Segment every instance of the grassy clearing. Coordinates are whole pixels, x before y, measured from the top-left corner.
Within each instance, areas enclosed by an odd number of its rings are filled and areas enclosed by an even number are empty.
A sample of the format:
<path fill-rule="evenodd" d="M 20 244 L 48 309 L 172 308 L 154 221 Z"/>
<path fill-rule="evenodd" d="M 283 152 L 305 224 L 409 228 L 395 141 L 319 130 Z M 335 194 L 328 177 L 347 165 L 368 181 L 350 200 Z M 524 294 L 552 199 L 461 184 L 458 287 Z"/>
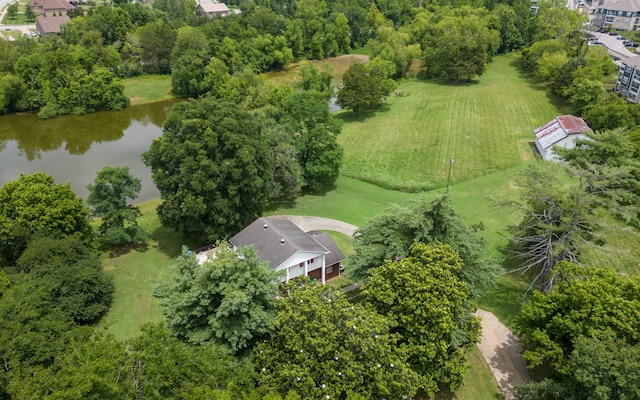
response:
<path fill-rule="evenodd" d="M 169 99 L 174 97 L 171 93 L 171 77 L 168 75 L 143 75 L 137 77 L 122 79 L 125 86 L 124 91 L 125 96 L 129 98 L 132 105 Z"/>
<path fill-rule="evenodd" d="M 342 174 L 390 188 L 409 191 L 425 190 L 445 186 L 450 158 L 454 159 L 452 182 L 458 182 L 514 167 L 533 159 L 529 144 L 533 137 L 532 130 L 563 112 L 550 99 L 546 91 L 533 85 L 511 65 L 515 55 L 497 56 L 479 81 L 454 85 L 441 81 L 404 80 L 398 88 L 404 95 L 388 97 L 386 106 L 377 112 L 356 117 L 346 110 L 337 114 L 346 123 L 339 141 L 346 148 Z"/>
<path fill-rule="evenodd" d="M 465 377 L 463 387 L 453 393 L 446 390 L 437 394 L 435 400 L 498 400 L 503 398 L 496 381 L 489 368 L 477 347 L 475 345 L 467 354 L 467 356 L 470 367 Z"/>
<path fill-rule="evenodd" d="M 334 76 L 332 83 L 335 85 L 340 85 L 343 74 L 352 63 L 363 63 L 368 60 L 368 56 L 364 54 L 351 54 L 338 57 L 334 57 L 321 60 L 305 60 L 288 65 L 284 70 L 278 71 L 272 71 L 260 74 L 269 80 L 280 84 L 294 86 L 302 82 L 299 75 L 299 71 L 301 67 L 307 64 L 314 64 L 318 70 L 328 67 Z"/>
<path fill-rule="evenodd" d="M 115 337 L 119 339 L 129 338 L 139 333 L 139 327 L 145 323 L 161 321 L 163 318 L 158 300 L 153 297 L 153 287 L 163 279 L 167 278 L 170 273 L 169 267 L 180 252 L 183 244 L 190 245 L 181 235 L 170 229 L 162 227 L 155 211 L 161 201 L 155 200 L 140 205 L 143 215 L 139 220 L 140 225 L 150 233 L 151 239 L 145 248 L 135 249 L 121 255 L 116 256 L 108 253 L 103 254 L 102 263 L 105 272 L 113 278 L 115 286 L 114 300 L 111 308 L 102 322 Z"/>

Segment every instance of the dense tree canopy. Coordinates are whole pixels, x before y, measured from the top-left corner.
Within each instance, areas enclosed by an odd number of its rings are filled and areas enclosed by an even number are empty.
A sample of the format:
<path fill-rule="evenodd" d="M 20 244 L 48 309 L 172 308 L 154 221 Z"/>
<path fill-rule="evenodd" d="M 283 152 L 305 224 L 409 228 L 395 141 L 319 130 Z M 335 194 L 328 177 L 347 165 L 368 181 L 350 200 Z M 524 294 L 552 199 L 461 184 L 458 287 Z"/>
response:
<path fill-rule="evenodd" d="M 202 100 L 176 104 L 165 120 L 163 136 L 152 143 L 150 149 L 143 154 L 143 162 L 152 168 L 152 177 L 161 194 L 163 202 L 157 209 L 162 224 L 182 231 L 189 236 L 198 236 L 201 240 L 210 242 L 231 236 L 262 214 L 265 198 L 265 184 L 271 172 L 267 152 L 266 139 L 262 132 L 262 128 L 250 114 L 238 105 L 207 98 Z"/>
<path fill-rule="evenodd" d="M 114 289 L 113 281 L 104 274 L 97 254 L 85 243 L 74 237 L 64 238 L 40 238 L 31 241 L 16 263 L 16 269 L 31 274 L 50 296 L 50 301 L 67 314 L 75 321 L 79 323 L 86 323 L 95 322 L 109 309 Z"/>
<path fill-rule="evenodd" d="M 621 276 L 611 269 L 580 266 L 563 262 L 555 267 L 552 272 L 557 282 L 548 294 L 534 292 L 531 298 L 525 305 L 516 320 L 516 333 L 527 349 L 523 355 L 530 366 L 549 365 L 562 375 L 570 372 L 567 361 L 575 347 L 577 337 L 598 338 L 606 331 L 611 331 L 615 337 L 626 341 L 630 346 L 640 343 L 640 316 L 637 311 L 640 304 L 640 283 L 637 279 L 631 280 Z"/>
<path fill-rule="evenodd" d="M 354 237 L 354 254 L 349 259 L 349 269 L 356 277 L 365 278 L 377 268 L 384 264 L 385 260 L 401 260 L 409 255 L 411 245 L 416 241 L 427 243 L 443 242 L 450 245 L 460 255 L 465 265 L 457 272 L 464 282 L 466 282 L 474 297 L 479 297 L 483 288 L 493 283 L 497 270 L 497 264 L 488 257 L 484 238 L 464 223 L 451 207 L 448 197 L 439 197 L 432 201 L 423 196 L 406 208 L 395 206 L 387 210 L 382 214 L 369 220 Z"/>
<path fill-rule="evenodd" d="M 136 199 L 141 188 L 140 180 L 130 175 L 128 167 L 104 167 L 98 172 L 93 184 L 86 185 L 90 192 L 87 202 L 92 207 L 94 215 L 101 218 L 100 230 L 106 243 L 112 245 L 122 245 L 133 242 L 141 242 L 147 240 L 147 234 L 137 223 L 137 219 L 141 214 L 139 208 L 128 203 Z"/>
<path fill-rule="evenodd" d="M 408 256 L 399 261 L 388 260 L 381 266 L 372 270 L 367 283 L 361 291 L 365 303 L 370 305 L 379 313 L 393 321 L 391 331 L 399 335 L 399 346 L 408 356 L 409 365 L 421 375 L 423 388 L 429 396 L 433 396 L 438 389 L 438 383 L 446 384 L 454 390 L 461 386 L 467 369 L 464 350 L 479 340 L 480 321 L 471 313 L 476 309 L 470 304 L 471 294 L 466 284 L 460 279 L 459 274 L 464 262 L 450 246 L 443 244 L 428 245 L 417 242 L 411 246 Z"/>
<path fill-rule="evenodd" d="M 462 79 L 469 80 L 476 76 L 480 76 L 484 73 L 487 63 L 499 47 L 499 32 L 487 28 L 487 22 L 474 15 L 467 15 L 458 17 L 451 16 L 445 17 L 436 26 L 430 43 L 424 44 L 423 53 L 423 61 L 427 76 L 443 76 L 453 81 L 457 82 Z"/>
<path fill-rule="evenodd" d="M 536 383 L 517 387 L 515 392 L 517 400 L 536 400 L 540 399 L 555 400 L 599 400 L 604 399 L 617 400 L 640 399 L 640 345 L 629 345 L 625 340 L 616 338 L 609 332 L 604 332 L 601 337 L 587 337 L 581 336 L 574 340 L 574 348 L 569 358 L 567 368 L 572 372 L 558 380 L 546 379 Z"/>
<path fill-rule="evenodd" d="M 357 63 L 351 65 L 343 75 L 343 86 L 338 90 L 336 103 L 345 108 L 351 109 L 355 115 L 365 111 L 369 111 L 377 109 L 379 105 L 391 92 L 395 87 L 395 83 L 391 78 L 396 72 L 395 66 L 392 62 L 379 59 L 378 63 L 372 63 L 365 65 Z M 376 66 L 381 66 L 382 63 L 386 68 L 376 68 Z"/>
<path fill-rule="evenodd" d="M 254 390 L 252 365 L 227 354 L 223 349 L 213 344 L 195 346 L 183 343 L 171 335 L 163 325 L 145 325 L 139 335 L 126 341 L 119 341 L 99 330 L 93 336 L 72 342 L 69 350 L 58 357 L 50 368 L 32 368 L 30 374 L 16 378 L 8 388 L 15 399 L 42 399 L 50 400 L 62 398 L 105 399 L 125 398 L 168 399 L 216 398 L 260 399 Z"/>
<path fill-rule="evenodd" d="M 213 342 L 224 346 L 234 353 L 249 349 L 259 340 L 272 331 L 275 317 L 275 310 L 277 273 L 269 267 L 268 263 L 259 261 L 257 253 L 252 247 L 240 248 L 235 251 L 221 241 L 216 247 L 215 254 L 199 266 L 196 256 L 185 248 L 174 264 L 175 274 L 173 281 L 157 288 L 155 295 L 160 298 L 169 327 L 174 335 L 191 343 Z"/>
<path fill-rule="evenodd" d="M 55 357 L 65 352 L 68 344 L 74 335 L 74 326 L 72 318 L 54 304 L 43 286 L 29 276 L 25 276 L 20 282 L 12 282 L 0 292 L 0 348 L 0 355 L 2 379 L 7 374 L 13 375 L 23 368 L 38 365 L 50 365 Z"/>
<path fill-rule="evenodd" d="M 73 236 L 87 243 L 94 237 L 88 218 L 90 212 L 72 190 L 69 184 L 56 184 L 51 176 L 44 173 L 36 173 L 31 175 L 21 175 L 19 179 L 5 184 L 0 190 L 0 265 L 12 265 L 26 247 L 28 242 L 34 238 L 47 236 L 56 237 Z"/>
<path fill-rule="evenodd" d="M 278 312 L 273 335 L 257 345 L 255 355 L 261 383 L 284 395 L 293 390 L 304 399 L 363 399 L 386 398 L 393 399 L 410 398 L 416 393 L 419 383 L 418 377 L 407 364 L 405 352 L 397 348 L 397 337 L 389 332 L 389 321 L 359 304 L 351 304 L 340 289 L 306 281 L 293 281 L 283 289 L 277 302 Z"/>

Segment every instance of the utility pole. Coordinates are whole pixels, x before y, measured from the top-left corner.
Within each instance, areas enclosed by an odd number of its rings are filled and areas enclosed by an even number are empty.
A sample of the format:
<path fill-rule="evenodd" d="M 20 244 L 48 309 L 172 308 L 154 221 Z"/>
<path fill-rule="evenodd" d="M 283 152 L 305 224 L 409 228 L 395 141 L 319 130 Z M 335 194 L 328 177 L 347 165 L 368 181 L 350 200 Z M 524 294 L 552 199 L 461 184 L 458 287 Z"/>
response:
<path fill-rule="evenodd" d="M 449 161 L 449 167 L 447 181 L 445 194 L 448 194 L 449 190 L 450 180 L 451 176 L 452 166 L 454 162 L 454 160 L 452 157 Z"/>

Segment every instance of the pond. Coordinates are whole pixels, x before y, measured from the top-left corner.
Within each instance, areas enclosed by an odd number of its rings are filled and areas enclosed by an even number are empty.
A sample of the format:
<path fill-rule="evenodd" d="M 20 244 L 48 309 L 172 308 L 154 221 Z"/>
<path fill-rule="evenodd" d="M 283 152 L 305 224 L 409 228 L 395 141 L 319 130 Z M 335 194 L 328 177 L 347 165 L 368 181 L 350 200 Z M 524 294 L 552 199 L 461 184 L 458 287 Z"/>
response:
<path fill-rule="evenodd" d="M 141 154 L 148 150 L 153 139 L 162 136 L 162 125 L 170 108 L 177 100 L 168 100 L 147 104 L 127 107 L 125 110 L 94 113 L 80 116 L 64 116 L 43 120 L 32 114 L 0 116 L 0 186 L 8 182 L 19 178 L 20 174 L 29 174 L 41 171 L 53 176 L 57 183 L 70 183 L 73 190 L 85 200 L 88 195 L 87 184 L 92 183 L 98 170 L 106 166 L 129 166 L 131 174 L 141 180 L 142 186 L 139 197 L 134 201 L 139 202 L 161 197 L 150 176 L 151 172 L 141 161 Z"/>

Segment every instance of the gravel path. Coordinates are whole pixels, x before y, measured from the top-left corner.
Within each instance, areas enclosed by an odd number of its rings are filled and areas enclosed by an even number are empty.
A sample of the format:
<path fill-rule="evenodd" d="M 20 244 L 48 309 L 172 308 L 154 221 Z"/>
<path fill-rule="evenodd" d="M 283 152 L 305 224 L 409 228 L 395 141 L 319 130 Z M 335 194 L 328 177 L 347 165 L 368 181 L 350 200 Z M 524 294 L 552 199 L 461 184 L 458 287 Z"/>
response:
<path fill-rule="evenodd" d="M 529 379 L 524 360 L 521 355 L 523 350 L 517 338 L 505 325 L 501 323 L 495 315 L 487 311 L 479 309 L 474 314 L 481 318 L 481 324 L 482 328 L 481 341 L 477 346 L 491 370 L 506 400 L 513 400 L 512 388 L 516 385 L 527 383 Z M 351 236 L 355 233 L 358 227 L 344 222 L 326 218 L 306 216 L 283 215 L 278 217 L 288 219 L 305 231 L 316 230 L 325 230 L 336 231 Z M 357 288 L 358 284 L 345 288 L 345 292 Z"/>
<path fill-rule="evenodd" d="M 511 400 L 514 398 L 512 392 L 515 385 L 527 383 L 529 380 L 528 374 L 524 360 L 521 355 L 523 350 L 517 338 L 505 325 L 501 323 L 495 315 L 485 310 L 477 309 L 475 315 L 481 318 L 481 324 L 482 328 L 481 341 L 477 346 L 488 364 L 506 400 Z"/>

